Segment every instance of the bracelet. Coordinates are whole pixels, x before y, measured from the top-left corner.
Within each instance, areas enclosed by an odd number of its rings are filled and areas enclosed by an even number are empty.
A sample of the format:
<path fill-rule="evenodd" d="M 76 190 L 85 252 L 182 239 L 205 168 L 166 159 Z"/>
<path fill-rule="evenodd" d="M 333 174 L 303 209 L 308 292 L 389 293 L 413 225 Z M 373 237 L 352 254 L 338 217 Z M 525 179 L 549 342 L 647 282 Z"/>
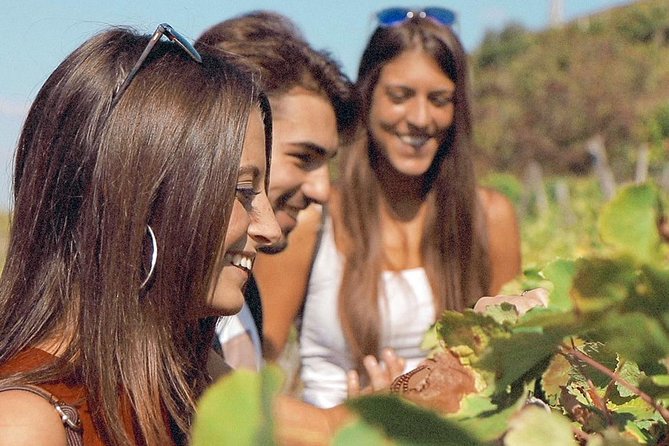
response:
<path fill-rule="evenodd" d="M 390 387 L 391 393 L 403 393 L 409 391 L 409 382 L 412 376 L 419 372 L 423 370 L 428 366 L 422 365 L 408 372 L 397 377 L 392 383 Z"/>

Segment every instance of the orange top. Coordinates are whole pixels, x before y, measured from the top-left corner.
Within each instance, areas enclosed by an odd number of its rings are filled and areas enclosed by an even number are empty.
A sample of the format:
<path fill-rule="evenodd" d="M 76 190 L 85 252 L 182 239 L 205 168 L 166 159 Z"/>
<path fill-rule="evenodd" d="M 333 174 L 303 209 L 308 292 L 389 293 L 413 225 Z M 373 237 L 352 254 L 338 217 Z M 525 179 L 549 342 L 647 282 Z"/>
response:
<path fill-rule="evenodd" d="M 78 411 L 82 429 L 84 446 L 106 446 L 104 442 L 94 427 L 87 399 L 87 392 L 82 383 L 74 382 L 58 382 L 38 385 L 66 404 L 75 407 Z M 56 357 L 42 350 L 35 348 L 30 348 L 15 357 L 0 367 L 0 375 L 5 375 L 32 370 L 55 361 Z M 126 403 L 128 399 L 124 399 L 122 416 L 125 429 L 131 439 L 137 439 L 135 430 L 133 426 L 133 418 L 130 406 Z"/>

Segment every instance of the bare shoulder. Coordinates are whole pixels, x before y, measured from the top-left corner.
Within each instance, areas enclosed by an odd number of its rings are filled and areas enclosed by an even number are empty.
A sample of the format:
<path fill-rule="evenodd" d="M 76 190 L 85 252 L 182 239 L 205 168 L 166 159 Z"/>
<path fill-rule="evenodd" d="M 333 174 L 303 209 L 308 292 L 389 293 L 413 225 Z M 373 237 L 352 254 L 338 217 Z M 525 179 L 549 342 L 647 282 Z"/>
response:
<path fill-rule="evenodd" d="M 26 391 L 12 390 L 0 392 L 0 446 L 42 445 L 47 446 L 66 446 L 67 442 L 65 428 L 58 414 L 53 406 L 43 398 Z"/>
<path fill-rule="evenodd" d="M 479 187 L 477 191 L 479 199 L 482 205 L 488 219 L 493 221 L 508 220 L 508 219 L 515 220 L 516 216 L 514 205 L 505 195 L 491 188 L 483 187 Z"/>

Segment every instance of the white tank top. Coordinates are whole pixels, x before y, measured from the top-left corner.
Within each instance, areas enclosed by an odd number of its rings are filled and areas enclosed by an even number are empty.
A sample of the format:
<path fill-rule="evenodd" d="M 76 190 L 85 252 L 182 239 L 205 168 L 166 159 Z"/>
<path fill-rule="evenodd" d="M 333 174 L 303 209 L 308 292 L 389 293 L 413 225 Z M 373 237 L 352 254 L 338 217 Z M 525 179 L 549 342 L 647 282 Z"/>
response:
<path fill-rule="evenodd" d="M 307 292 L 300 335 L 301 377 L 304 386 L 303 395 L 304 400 L 319 407 L 328 408 L 344 402 L 347 395 L 346 372 L 354 367 L 349 349 L 346 343 L 338 317 L 338 294 L 342 277 L 343 259 L 335 244 L 331 218 L 327 216 L 324 222 L 323 233 L 312 269 Z M 392 348 L 407 361 L 405 371 L 412 369 L 425 357 L 426 352 L 419 348 L 423 337 L 435 319 L 432 292 L 423 267 L 395 272 L 385 271 L 382 275 L 382 287 L 385 291 L 379 302 L 382 327 L 380 346 Z"/>

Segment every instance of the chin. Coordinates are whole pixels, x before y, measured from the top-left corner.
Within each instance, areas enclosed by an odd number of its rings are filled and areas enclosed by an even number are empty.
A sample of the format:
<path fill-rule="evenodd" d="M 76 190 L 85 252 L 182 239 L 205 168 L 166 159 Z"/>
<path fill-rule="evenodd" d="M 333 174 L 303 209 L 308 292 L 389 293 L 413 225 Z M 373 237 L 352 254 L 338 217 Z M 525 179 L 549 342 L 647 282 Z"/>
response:
<path fill-rule="evenodd" d="M 210 311 L 214 314 L 220 316 L 230 316 L 240 312 L 244 303 L 244 294 L 240 291 L 234 296 L 228 295 L 219 297 L 215 296 L 214 299 L 209 306 Z"/>

